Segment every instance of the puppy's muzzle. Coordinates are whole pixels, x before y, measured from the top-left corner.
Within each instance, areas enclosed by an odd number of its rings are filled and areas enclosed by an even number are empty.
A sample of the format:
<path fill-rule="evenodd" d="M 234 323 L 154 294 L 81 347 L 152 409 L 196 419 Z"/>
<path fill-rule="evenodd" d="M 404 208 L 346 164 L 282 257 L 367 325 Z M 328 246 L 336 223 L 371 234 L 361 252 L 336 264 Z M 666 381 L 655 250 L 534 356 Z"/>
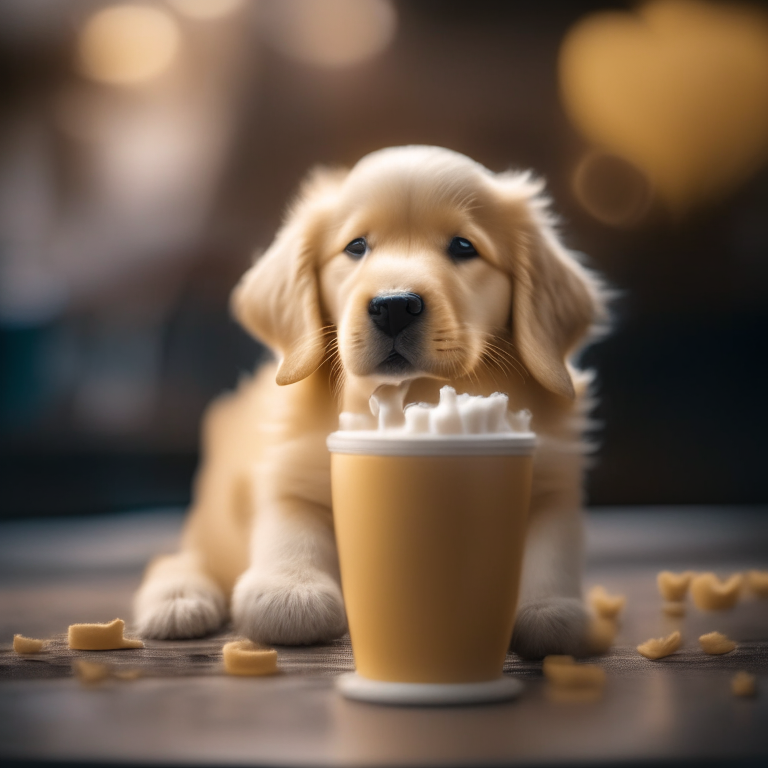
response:
<path fill-rule="evenodd" d="M 418 319 L 424 309 L 424 301 L 418 294 L 407 292 L 403 293 L 374 297 L 369 304 L 368 312 L 375 326 L 388 337 L 394 339 L 405 329 Z"/>

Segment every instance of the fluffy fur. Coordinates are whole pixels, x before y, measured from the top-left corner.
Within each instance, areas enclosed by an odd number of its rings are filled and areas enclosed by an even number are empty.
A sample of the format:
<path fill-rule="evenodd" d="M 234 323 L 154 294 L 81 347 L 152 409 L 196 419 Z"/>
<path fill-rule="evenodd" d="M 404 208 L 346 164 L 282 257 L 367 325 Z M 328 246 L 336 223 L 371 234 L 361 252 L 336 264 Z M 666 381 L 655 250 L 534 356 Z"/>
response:
<path fill-rule="evenodd" d="M 346 624 L 333 531 L 326 436 L 337 427 L 339 410 L 366 413 L 371 392 L 382 383 L 410 382 L 408 400 L 436 401 L 439 387 L 447 383 L 470 394 L 508 393 L 512 409 L 530 408 L 540 441 L 534 461 L 533 495 L 513 649 L 527 657 L 582 651 L 588 620 L 581 593 L 582 530 L 580 516 L 588 374 L 576 370 L 568 361 L 605 315 L 599 283 L 559 242 L 540 183 L 524 173 L 495 174 L 462 155 L 432 146 L 383 149 L 364 158 L 350 171 L 317 171 L 308 178 L 271 247 L 244 276 L 232 295 L 232 307 L 240 323 L 275 351 L 278 360 L 211 405 L 204 420 L 203 459 L 180 552 L 152 563 L 135 600 L 136 618 L 143 636 L 162 638 L 194 637 L 214 630 L 227 619 L 227 604 L 238 631 L 256 641 L 291 644 L 323 642 L 344 634 Z M 406 361 L 403 370 L 389 370 L 384 362 L 394 343 L 374 328 L 367 307 L 373 297 L 404 291 L 418 293 L 425 302 L 424 316 L 396 340 Z M 448 256 L 447 245 L 456 235 L 472 241 L 480 257 L 462 260 Z M 348 242 L 365 236 L 370 250 L 359 260 L 344 252 Z"/>

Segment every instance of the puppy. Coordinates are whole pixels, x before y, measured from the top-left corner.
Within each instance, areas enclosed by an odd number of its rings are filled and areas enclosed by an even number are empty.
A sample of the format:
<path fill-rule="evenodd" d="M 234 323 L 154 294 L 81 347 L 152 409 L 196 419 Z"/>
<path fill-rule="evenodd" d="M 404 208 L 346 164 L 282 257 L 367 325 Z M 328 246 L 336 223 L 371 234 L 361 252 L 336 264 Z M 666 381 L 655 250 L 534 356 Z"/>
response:
<path fill-rule="evenodd" d="M 340 410 L 366 414 L 370 395 L 380 384 L 408 383 L 407 401 L 437 401 L 439 388 L 447 383 L 469 394 L 508 393 L 511 410 L 530 409 L 538 437 L 520 600 L 512 648 L 525 657 L 583 651 L 589 619 L 581 595 L 582 539 L 581 512 L 589 374 L 575 369 L 569 360 L 605 316 L 601 285 L 559 242 L 539 183 L 525 173 L 494 174 L 465 156 L 441 148 L 413 146 L 381 150 L 365 157 L 351 171 L 316 171 L 308 178 L 269 250 L 246 273 L 232 294 L 232 308 L 239 322 L 274 351 L 278 360 L 211 405 L 203 424 L 203 463 L 195 482 L 194 498 L 179 553 L 152 562 L 135 599 L 136 619 L 143 637 L 192 638 L 218 629 L 230 613 L 238 631 L 259 642 L 305 644 L 327 641 L 346 632 L 346 620 L 333 532 L 327 435 L 337 427 Z"/>

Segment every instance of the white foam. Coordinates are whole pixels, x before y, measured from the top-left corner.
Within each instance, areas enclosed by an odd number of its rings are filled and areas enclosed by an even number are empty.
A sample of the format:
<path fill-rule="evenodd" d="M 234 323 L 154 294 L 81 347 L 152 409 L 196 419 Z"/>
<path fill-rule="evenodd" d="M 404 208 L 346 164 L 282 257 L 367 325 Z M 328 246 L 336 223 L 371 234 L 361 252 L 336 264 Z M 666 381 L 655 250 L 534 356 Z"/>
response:
<path fill-rule="evenodd" d="M 454 388 L 445 385 L 440 391 L 439 404 L 415 403 L 403 407 L 405 388 L 385 385 L 377 389 L 370 399 L 371 412 L 378 423 L 378 432 L 402 435 L 469 435 L 518 433 L 529 433 L 531 414 L 528 410 L 508 412 L 508 396 L 498 392 L 486 397 L 457 394 Z M 340 430 L 345 431 L 357 431 L 370 430 L 370 419 L 367 415 L 345 412 L 340 415 Z"/>

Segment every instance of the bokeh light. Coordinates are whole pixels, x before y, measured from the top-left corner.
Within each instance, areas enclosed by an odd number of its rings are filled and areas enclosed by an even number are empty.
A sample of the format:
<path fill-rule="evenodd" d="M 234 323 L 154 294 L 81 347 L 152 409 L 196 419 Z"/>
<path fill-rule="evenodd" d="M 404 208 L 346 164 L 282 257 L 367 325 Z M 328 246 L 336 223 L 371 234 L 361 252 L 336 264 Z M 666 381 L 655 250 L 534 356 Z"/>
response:
<path fill-rule="evenodd" d="M 180 42 L 180 33 L 176 23 L 170 14 L 158 8 L 136 5 L 118 5 L 101 10 L 88 19 L 80 35 L 78 49 L 80 70 L 84 75 L 98 82 L 125 85 L 144 82 L 156 77 L 167 70 L 176 56 Z"/>
<path fill-rule="evenodd" d="M 602 12 L 585 17 L 567 33 L 560 51 L 560 78 L 563 103 L 573 123 L 592 144 L 623 156 L 645 172 L 671 210 L 680 214 L 697 204 L 714 200 L 730 191 L 751 175 L 768 158 L 768 14 L 758 7 L 713 3 L 700 0 L 653 0 L 641 6 L 636 13 Z"/>
<path fill-rule="evenodd" d="M 601 150 L 588 150 L 575 167 L 572 177 L 572 188 L 574 195 L 581 205 L 592 217 L 605 224 L 617 227 L 631 227 L 642 221 L 650 209 L 653 196 L 650 182 L 640 170 L 621 157 Z"/>
<path fill-rule="evenodd" d="M 202 20 L 207 20 L 223 18 L 231 15 L 241 9 L 243 5 L 243 0 L 169 0 L 172 7 L 180 13 L 191 18 Z"/>
<path fill-rule="evenodd" d="M 265 10 L 266 40 L 285 55 L 308 64 L 330 68 L 341 68 L 372 58 L 387 48 L 394 38 L 397 25 L 397 17 L 395 9 L 389 0 L 281 0 L 267 4 Z"/>

